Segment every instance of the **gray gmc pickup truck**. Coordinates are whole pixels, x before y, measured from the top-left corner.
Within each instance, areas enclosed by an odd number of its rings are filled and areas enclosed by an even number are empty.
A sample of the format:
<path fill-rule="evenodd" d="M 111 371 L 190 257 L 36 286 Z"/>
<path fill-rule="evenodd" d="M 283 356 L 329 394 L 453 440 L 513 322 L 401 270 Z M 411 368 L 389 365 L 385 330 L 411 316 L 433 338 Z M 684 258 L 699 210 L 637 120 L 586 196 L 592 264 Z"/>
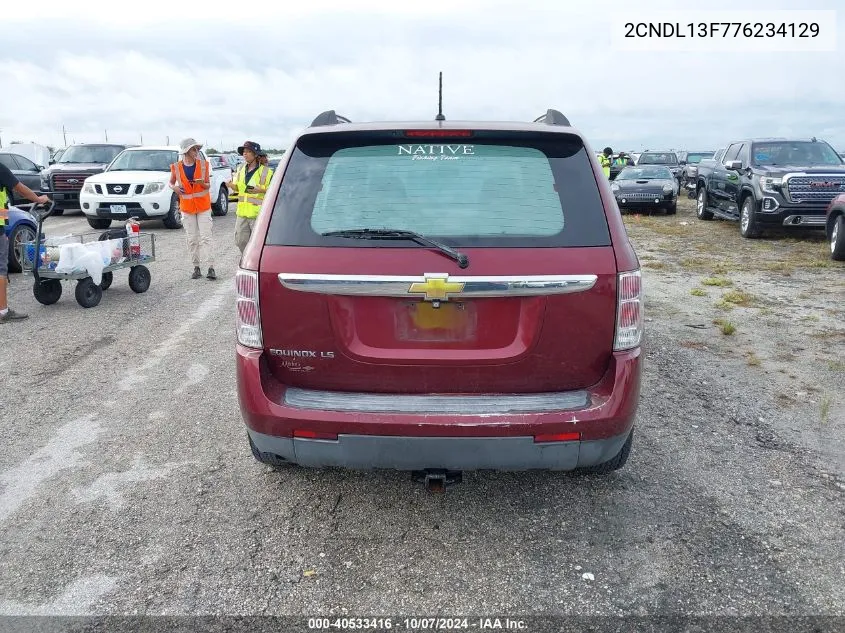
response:
<path fill-rule="evenodd" d="M 807 139 L 762 138 L 742 140 L 731 143 L 709 173 L 703 160 L 700 164 L 696 190 L 697 198 L 697 216 L 703 220 L 710 220 L 715 216 L 739 222 L 741 236 L 748 238 L 760 238 L 766 228 L 785 227 L 805 227 L 824 228 L 826 207 L 837 195 L 845 191 L 845 162 L 828 143 L 814 138 Z"/>

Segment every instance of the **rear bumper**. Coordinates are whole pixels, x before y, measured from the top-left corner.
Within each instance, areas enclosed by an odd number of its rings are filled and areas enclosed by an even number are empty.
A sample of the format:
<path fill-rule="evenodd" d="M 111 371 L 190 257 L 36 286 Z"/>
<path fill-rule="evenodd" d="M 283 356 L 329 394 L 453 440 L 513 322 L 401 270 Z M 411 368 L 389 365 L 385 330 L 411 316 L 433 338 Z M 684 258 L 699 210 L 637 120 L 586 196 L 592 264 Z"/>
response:
<path fill-rule="evenodd" d="M 580 467 L 596 465 L 612 459 L 621 449 L 627 438 L 627 434 L 599 440 L 555 442 L 535 442 L 533 437 L 433 437 L 354 435 L 339 435 L 337 440 L 320 440 L 271 436 L 247 430 L 257 450 L 288 462 L 310 467 L 338 467 L 356 469 L 424 470 L 428 469 L 521 471 L 530 469 L 555 470 L 570 470 Z"/>
<path fill-rule="evenodd" d="M 236 369 L 240 407 L 249 435 L 258 451 L 272 454 L 290 462 L 313 467 L 383 468 L 403 470 L 438 468 L 457 470 L 493 469 L 500 470 L 524 470 L 533 469 L 566 470 L 597 464 L 612 458 L 621 448 L 634 424 L 639 399 L 642 365 L 640 349 L 614 354 L 602 381 L 587 389 L 588 403 L 580 408 L 557 411 L 463 414 L 316 409 L 292 406 L 284 402 L 287 388 L 270 373 L 263 352 L 237 346 Z M 536 441 L 535 436 L 579 433 L 579 437 L 567 441 Z M 314 439 L 294 436 L 297 432 L 337 435 L 336 439 Z"/>

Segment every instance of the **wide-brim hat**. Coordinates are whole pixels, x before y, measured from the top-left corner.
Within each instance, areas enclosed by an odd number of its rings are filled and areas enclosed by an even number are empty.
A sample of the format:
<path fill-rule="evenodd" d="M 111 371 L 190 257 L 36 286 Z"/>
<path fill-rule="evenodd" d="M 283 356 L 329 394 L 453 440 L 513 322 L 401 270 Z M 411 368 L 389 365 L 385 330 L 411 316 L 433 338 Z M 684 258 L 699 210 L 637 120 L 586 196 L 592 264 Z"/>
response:
<path fill-rule="evenodd" d="M 185 138 L 180 143 L 180 153 L 185 154 L 194 147 L 197 147 L 198 149 L 202 148 L 203 144 L 198 142 L 193 138 Z"/>
<path fill-rule="evenodd" d="M 262 152 L 260 144 L 250 141 L 245 141 L 245 143 L 237 148 L 238 155 L 242 155 L 247 148 L 258 156 L 260 156 Z"/>

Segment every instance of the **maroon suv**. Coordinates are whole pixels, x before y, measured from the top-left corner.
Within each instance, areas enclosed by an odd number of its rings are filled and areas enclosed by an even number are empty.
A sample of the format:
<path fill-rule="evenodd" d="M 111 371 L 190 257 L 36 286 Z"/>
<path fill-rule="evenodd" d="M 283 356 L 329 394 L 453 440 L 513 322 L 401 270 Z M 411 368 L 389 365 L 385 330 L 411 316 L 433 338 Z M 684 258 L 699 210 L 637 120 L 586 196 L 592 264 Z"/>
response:
<path fill-rule="evenodd" d="M 588 143 L 560 112 L 550 110 L 532 123 L 449 122 L 353 123 L 331 111 L 323 113 L 296 140 L 279 165 L 237 275 L 237 375 L 240 405 L 255 458 L 276 467 L 292 464 L 317 467 L 382 468 L 434 473 L 479 469 L 516 470 L 529 469 L 611 471 L 625 465 L 630 449 L 641 384 L 642 290 L 639 265 L 611 191 Z"/>

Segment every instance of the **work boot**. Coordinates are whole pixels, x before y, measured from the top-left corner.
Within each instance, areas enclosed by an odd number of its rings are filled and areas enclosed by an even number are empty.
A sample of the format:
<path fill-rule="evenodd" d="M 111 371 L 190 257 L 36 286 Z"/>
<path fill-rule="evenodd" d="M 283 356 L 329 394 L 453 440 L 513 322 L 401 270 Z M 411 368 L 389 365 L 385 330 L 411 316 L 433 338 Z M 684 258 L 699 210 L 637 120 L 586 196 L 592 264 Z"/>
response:
<path fill-rule="evenodd" d="M 0 323 L 6 323 L 14 321 L 21 320 L 28 318 L 27 314 L 18 313 L 9 308 L 5 315 L 0 315 Z"/>
<path fill-rule="evenodd" d="M 208 269 L 207 279 L 211 280 L 215 280 L 217 278 L 213 266 Z"/>
<path fill-rule="evenodd" d="M 196 266 L 194 268 L 193 276 L 192 274 L 192 279 L 197 279 L 201 277 L 201 272 L 200 267 Z"/>

